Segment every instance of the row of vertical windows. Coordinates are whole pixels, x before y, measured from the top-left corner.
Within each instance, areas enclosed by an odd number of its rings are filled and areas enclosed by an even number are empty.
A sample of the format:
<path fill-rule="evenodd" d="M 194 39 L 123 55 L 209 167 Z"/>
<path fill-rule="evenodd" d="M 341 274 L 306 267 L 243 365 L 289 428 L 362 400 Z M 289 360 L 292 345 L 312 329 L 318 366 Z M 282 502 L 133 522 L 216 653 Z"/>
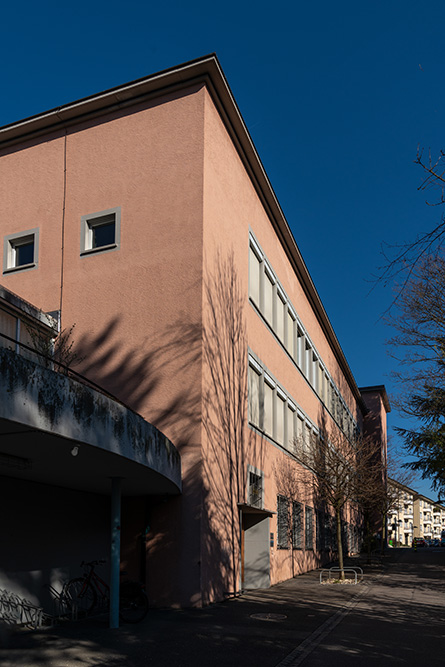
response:
<path fill-rule="evenodd" d="M 288 549 L 291 544 L 293 549 L 304 549 L 309 550 L 314 548 L 314 536 L 315 538 L 315 546 L 318 551 L 336 549 L 337 545 L 336 522 L 335 517 L 324 511 L 318 510 L 315 513 L 312 507 L 305 506 L 297 501 L 291 501 L 285 496 L 277 495 L 277 548 L 282 549 Z M 360 547 L 360 531 L 357 525 L 342 521 L 341 530 L 342 542 L 345 553 L 358 552 Z"/>
<path fill-rule="evenodd" d="M 292 506 L 292 544 L 293 548 L 298 549 L 303 549 L 303 539 L 304 517 L 304 509 L 302 504 L 296 501 L 293 501 Z"/>
<path fill-rule="evenodd" d="M 311 440 L 317 432 L 316 428 L 307 419 L 288 395 L 253 357 L 249 356 L 248 379 L 248 417 L 251 424 L 263 432 L 269 437 L 293 453 L 297 453 L 297 447 L 302 447 L 305 452 L 309 448 Z"/>
<path fill-rule="evenodd" d="M 280 549 L 288 549 L 291 542 L 293 549 L 313 549 L 314 529 L 314 512 L 312 508 L 303 506 L 300 502 L 290 500 L 284 496 L 278 494 L 277 499 L 277 547 Z"/>
<path fill-rule="evenodd" d="M 249 297 L 272 329 L 280 341 L 337 422 L 349 438 L 353 437 L 356 424 L 337 388 L 328 373 L 301 323 L 297 317 L 296 312 L 275 276 L 262 251 L 251 235 L 249 250 Z"/>

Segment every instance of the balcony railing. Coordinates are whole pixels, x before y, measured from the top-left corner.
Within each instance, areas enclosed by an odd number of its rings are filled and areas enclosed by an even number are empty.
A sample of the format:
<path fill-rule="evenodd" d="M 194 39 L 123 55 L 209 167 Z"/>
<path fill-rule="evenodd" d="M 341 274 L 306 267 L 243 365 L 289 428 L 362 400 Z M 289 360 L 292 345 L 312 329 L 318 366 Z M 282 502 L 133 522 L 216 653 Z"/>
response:
<path fill-rule="evenodd" d="M 126 408 L 132 409 L 118 398 L 90 379 L 73 370 L 71 367 L 56 359 L 15 338 L 0 332 L 0 348 L 8 349 L 44 367 L 72 378 L 73 379 L 88 387 L 97 391 L 120 404 Z M 4 340 L 14 344 L 13 348 L 9 345 L 5 345 Z"/>

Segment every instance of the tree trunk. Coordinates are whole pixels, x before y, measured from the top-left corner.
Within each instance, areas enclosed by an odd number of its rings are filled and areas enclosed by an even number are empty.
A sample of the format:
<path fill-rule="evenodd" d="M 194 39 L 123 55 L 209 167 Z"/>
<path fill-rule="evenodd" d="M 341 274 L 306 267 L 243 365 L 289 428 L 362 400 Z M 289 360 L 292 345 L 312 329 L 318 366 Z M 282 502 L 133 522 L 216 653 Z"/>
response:
<path fill-rule="evenodd" d="M 367 512 L 365 521 L 367 540 L 367 564 L 371 564 L 371 543 L 370 524 L 369 515 Z"/>
<path fill-rule="evenodd" d="M 386 509 L 383 513 L 382 522 L 382 530 L 381 549 L 381 553 L 383 556 L 385 548 L 385 543 L 387 538 L 386 529 L 387 520 L 387 516 Z"/>
<path fill-rule="evenodd" d="M 343 556 L 342 533 L 341 528 L 341 514 L 339 508 L 336 511 L 337 535 L 338 557 L 340 572 L 340 579 L 343 580 L 345 579 L 344 567 Z"/>

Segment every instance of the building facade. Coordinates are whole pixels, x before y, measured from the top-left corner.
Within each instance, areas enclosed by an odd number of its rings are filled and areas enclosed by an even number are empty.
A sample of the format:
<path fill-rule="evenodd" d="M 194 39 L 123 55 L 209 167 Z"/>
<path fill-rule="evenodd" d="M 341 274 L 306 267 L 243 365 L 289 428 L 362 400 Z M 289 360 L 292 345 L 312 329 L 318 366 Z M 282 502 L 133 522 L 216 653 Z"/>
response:
<path fill-rule="evenodd" d="M 122 497 L 122 566 L 145 580 L 152 605 L 202 605 L 247 588 L 265 587 L 322 564 L 333 556 L 333 514 L 317 501 L 298 458 L 297 444 L 306 447 L 322 433 L 331 432 L 349 443 L 360 432 L 372 437 L 384 466 L 386 459 L 386 413 L 389 409 L 384 386 L 358 388 L 216 58 L 211 55 L 0 129 L 0 186 L 4 207 L 1 225 L 4 247 L 2 285 L 56 318 L 73 343 L 79 362 L 75 370 L 95 383 L 166 436 L 181 457 L 181 493 L 171 494 L 154 486 Z M 361 520 L 357 506 L 349 505 L 342 516 L 345 547 L 352 551 L 359 548 Z M 50 570 L 63 569 L 63 557 L 55 555 Z M 47 484 L 59 487 L 56 474 Z"/>
<path fill-rule="evenodd" d="M 411 546 L 414 537 L 421 537 L 429 540 L 441 538 L 442 532 L 445 528 L 445 507 L 429 498 L 420 494 L 413 489 L 390 478 L 388 481 L 389 493 L 392 499 L 391 507 L 388 512 L 388 539 L 392 545 Z"/>

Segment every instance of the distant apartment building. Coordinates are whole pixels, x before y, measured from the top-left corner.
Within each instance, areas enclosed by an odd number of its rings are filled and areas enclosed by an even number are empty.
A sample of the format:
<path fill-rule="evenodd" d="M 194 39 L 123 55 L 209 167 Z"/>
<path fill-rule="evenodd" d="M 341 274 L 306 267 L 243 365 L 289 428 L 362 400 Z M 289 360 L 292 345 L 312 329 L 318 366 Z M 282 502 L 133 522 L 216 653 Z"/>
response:
<path fill-rule="evenodd" d="M 396 545 L 400 544 L 406 546 L 410 545 L 415 534 L 414 523 L 414 514 L 415 500 L 417 496 L 416 492 L 408 487 L 389 478 L 388 481 L 388 496 L 390 500 L 390 506 L 387 515 L 387 520 L 388 540 L 390 544 Z"/>
<path fill-rule="evenodd" d="M 298 459 L 298 446 L 308 447 L 322 433 L 335 433 L 349 443 L 360 433 L 372 438 L 385 477 L 387 396 L 382 384 L 359 389 L 215 56 L 209 56 L 0 128 L 0 179 L 2 214 L 4 302 L 9 315 L 0 371 L 8 411 L 1 414 L 5 435 L 0 444 L 2 535 L 8 534 L 0 560 L 0 582 L 40 601 L 43 585 L 75 576 L 80 561 L 107 556 L 111 539 L 108 506 L 111 497 L 119 504 L 121 536 L 120 563 L 132 576 L 144 579 L 151 605 L 200 606 L 247 589 L 266 587 L 320 565 L 334 557 L 335 531 L 333 512 L 316 498 Z M 78 377 L 41 357 L 20 361 L 20 315 L 28 309 L 38 326 L 46 327 L 50 348 L 59 331 L 69 332 L 80 363 L 74 367 Z M 359 508 L 351 502 L 342 515 L 346 550 L 356 551 L 361 543 L 362 519 Z M 14 383 L 14 367 L 22 380 Z M 16 493 L 21 502 L 8 502 Z"/>
<path fill-rule="evenodd" d="M 419 536 L 429 539 L 436 539 L 441 537 L 442 530 L 445 529 L 445 507 L 442 505 L 422 495 L 417 496 L 414 506 L 414 521 L 416 528 L 415 536 Z M 418 529 L 418 535 L 416 534 Z"/>
<path fill-rule="evenodd" d="M 429 498 L 420 494 L 414 490 L 390 478 L 388 480 L 389 493 L 393 501 L 387 516 L 388 538 L 394 545 L 399 544 L 405 546 L 410 546 L 414 537 L 421 537 L 427 539 L 439 539 L 445 527 L 445 507 Z"/>

